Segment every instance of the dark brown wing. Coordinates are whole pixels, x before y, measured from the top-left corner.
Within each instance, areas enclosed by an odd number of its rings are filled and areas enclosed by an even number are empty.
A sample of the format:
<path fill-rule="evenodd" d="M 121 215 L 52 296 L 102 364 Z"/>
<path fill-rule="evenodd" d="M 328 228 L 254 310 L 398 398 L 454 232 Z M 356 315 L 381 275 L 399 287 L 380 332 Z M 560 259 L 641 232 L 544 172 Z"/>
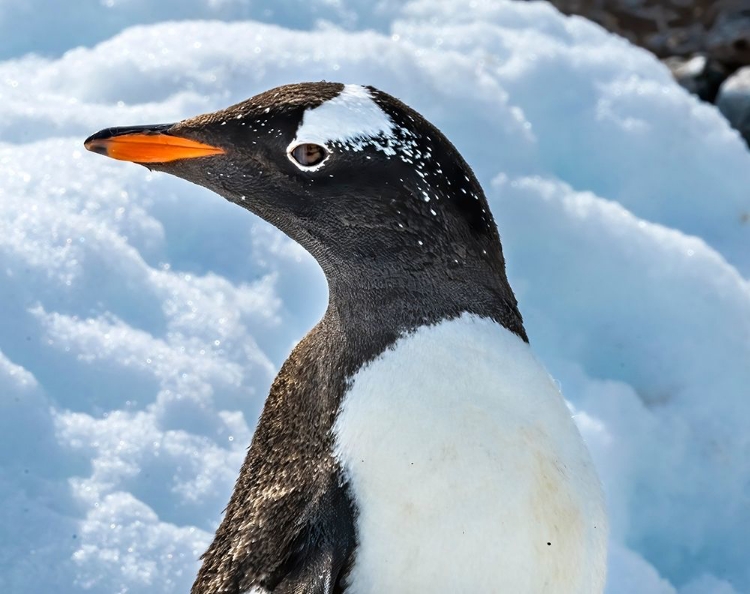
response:
<path fill-rule="evenodd" d="M 323 593 L 330 594 L 340 591 L 340 583 L 355 544 L 354 510 L 339 467 L 332 453 L 333 445 L 331 430 L 344 388 L 342 374 L 332 373 L 330 359 L 312 351 L 310 345 L 322 343 L 314 335 L 324 330 L 319 326 L 299 344 L 282 368 L 272 387 L 225 515 L 213 542 L 203 557 L 203 564 L 192 589 L 192 594 L 240 594 L 255 588 L 280 594 Z"/>

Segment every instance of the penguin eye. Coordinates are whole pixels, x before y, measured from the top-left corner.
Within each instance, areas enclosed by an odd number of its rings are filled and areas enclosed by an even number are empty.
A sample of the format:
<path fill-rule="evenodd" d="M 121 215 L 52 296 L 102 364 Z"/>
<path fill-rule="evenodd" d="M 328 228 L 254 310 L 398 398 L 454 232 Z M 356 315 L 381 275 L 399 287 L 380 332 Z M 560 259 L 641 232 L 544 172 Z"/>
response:
<path fill-rule="evenodd" d="M 290 156 L 300 165 L 304 167 L 313 167 L 322 163 L 328 154 L 325 148 L 319 145 L 310 143 L 305 143 L 297 146 L 290 152 Z"/>

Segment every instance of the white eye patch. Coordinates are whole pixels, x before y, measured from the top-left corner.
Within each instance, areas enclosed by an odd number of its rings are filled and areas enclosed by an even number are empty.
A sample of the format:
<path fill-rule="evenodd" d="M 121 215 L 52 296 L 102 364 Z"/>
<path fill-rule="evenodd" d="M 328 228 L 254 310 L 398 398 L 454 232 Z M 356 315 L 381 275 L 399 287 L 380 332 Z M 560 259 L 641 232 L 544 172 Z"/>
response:
<path fill-rule="evenodd" d="M 394 124 L 390 117 L 381 109 L 373 99 L 368 89 L 359 85 L 346 85 L 339 95 L 315 108 L 305 111 L 295 138 L 287 148 L 288 155 L 301 144 L 315 144 L 330 150 L 333 144 L 344 144 L 349 150 L 359 151 L 368 145 L 372 145 L 390 155 L 395 154 L 388 141 L 393 140 Z M 313 170 L 323 165 L 324 161 L 318 166 L 306 170 Z"/>

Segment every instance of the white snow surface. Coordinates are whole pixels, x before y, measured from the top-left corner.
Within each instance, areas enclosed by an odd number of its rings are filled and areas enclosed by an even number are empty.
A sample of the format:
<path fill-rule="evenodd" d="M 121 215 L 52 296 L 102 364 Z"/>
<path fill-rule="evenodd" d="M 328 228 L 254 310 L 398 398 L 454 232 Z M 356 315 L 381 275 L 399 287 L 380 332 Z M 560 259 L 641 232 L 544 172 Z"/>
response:
<path fill-rule="evenodd" d="M 443 130 L 472 165 L 487 193 L 503 239 L 510 280 L 518 296 L 534 351 L 559 381 L 604 482 L 612 524 L 607 594 L 740 594 L 750 592 L 750 493 L 750 153 L 716 110 L 683 92 L 656 58 L 580 18 L 565 18 L 543 2 L 437 0 L 312 2 L 228 0 L 148 3 L 142 0 L 91 0 L 70 5 L 40 0 L 0 0 L 0 299 L 0 591 L 114 594 L 186 593 L 221 516 L 272 377 L 292 346 L 322 314 L 326 298 L 325 280 L 312 259 L 279 232 L 217 196 L 175 178 L 85 152 L 82 139 L 105 126 L 172 121 L 232 104 L 278 84 L 321 79 L 373 85 L 404 100 Z"/>

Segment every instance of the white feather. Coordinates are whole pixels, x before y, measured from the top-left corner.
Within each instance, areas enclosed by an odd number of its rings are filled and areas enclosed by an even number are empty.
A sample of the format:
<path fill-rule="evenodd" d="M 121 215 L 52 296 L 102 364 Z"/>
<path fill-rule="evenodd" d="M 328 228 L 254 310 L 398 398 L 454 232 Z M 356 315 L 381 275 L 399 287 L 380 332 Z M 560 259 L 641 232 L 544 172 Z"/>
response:
<path fill-rule="evenodd" d="M 302 122 L 297 131 L 295 138 L 289 146 L 288 152 L 301 144 L 310 143 L 328 147 L 333 143 L 341 143 L 353 150 L 362 150 L 366 143 L 373 144 L 383 150 L 394 152 L 381 142 L 371 142 L 376 138 L 384 139 L 392 135 L 394 128 L 392 120 L 377 104 L 372 98 L 368 89 L 359 85 L 347 84 L 339 95 L 315 108 L 305 111 Z"/>
<path fill-rule="evenodd" d="M 600 594 L 605 586 L 607 523 L 601 487 L 589 454 L 555 384 L 522 340 L 495 322 L 464 314 L 459 318 L 412 332 L 352 377 L 335 425 L 336 453 L 348 476 L 357 507 L 358 545 L 347 594 L 493 592 L 501 594 Z"/>

